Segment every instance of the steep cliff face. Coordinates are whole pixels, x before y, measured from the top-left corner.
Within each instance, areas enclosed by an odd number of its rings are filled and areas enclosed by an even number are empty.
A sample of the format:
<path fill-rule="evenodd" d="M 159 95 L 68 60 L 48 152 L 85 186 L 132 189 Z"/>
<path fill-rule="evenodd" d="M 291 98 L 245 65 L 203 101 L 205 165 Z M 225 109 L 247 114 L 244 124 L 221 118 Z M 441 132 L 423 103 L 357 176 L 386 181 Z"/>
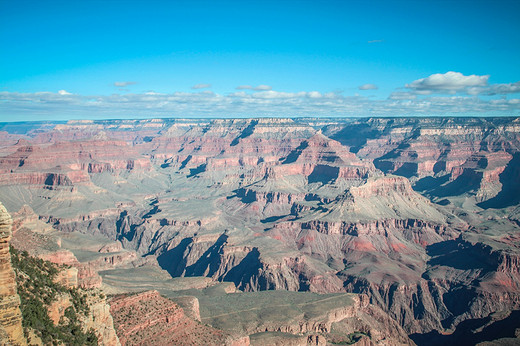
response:
<path fill-rule="evenodd" d="M 98 340 L 98 345 L 115 346 L 120 346 L 121 343 L 117 335 L 112 316 L 110 312 L 110 306 L 105 297 L 101 295 L 90 295 L 87 303 L 89 307 L 89 314 L 83 318 L 82 323 L 85 330 L 94 330 Z"/>
<path fill-rule="evenodd" d="M 11 265 L 11 260 L 9 252 L 9 242 L 11 238 L 11 218 L 2 204 L 0 204 L 0 326 L 3 333 L 0 334 L 0 343 L 8 345 L 27 345 L 22 328 L 22 317 L 20 309 L 20 299 L 17 293 L 17 287 L 14 270 Z"/>

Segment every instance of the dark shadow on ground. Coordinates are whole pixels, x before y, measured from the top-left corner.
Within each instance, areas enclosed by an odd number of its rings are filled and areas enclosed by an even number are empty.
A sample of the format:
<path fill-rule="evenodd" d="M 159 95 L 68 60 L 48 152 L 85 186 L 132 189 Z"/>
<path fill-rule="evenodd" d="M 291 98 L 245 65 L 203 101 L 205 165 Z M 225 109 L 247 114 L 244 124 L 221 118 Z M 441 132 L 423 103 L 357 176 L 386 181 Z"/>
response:
<path fill-rule="evenodd" d="M 317 165 L 314 169 L 312 173 L 308 177 L 308 182 L 310 183 L 319 182 L 325 184 L 337 179 L 339 172 L 339 167 L 335 167 L 326 165 Z"/>
<path fill-rule="evenodd" d="M 460 323 L 453 334 L 449 335 L 443 335 L 436 331 L 424 334 L 413 334 L 409 336 L 418 346 L 431 346 L 442 345 L 447 346 L 452 345 L 463 346 L 475 345 L 481 342 L 494 340 L 502 338 L 515 338 L 515 330 L 520 327 L 520 310 L 515 310 L 506 318 L 500 321 L 494 322 L 477 333 L 471 332 L 490 322 L 491 318 L 489 317 L 478 319 L 467 320 Z"/>
<path fill-rule="evenodd" d="M 157 260 L 161 268 L 167 271 L 173 277 L 177 277 L 181 276 L 183 271 L 186 266 L 186 259 L 184 255 L 188 247 L 193 241 L 191 238 L 185 238 L 174 248 L 169 250 L 157 257 Z"/>
<path fill-rule="evenodd" d="M 492 208 L 503 208 L 515 205 L 520 203 L 520 153 L 515 153 L 513 157 L 499 177 L 500 181 L 502 184 L 502 190 L 495 197 L 481 203 L 477 204 L 480 207 L 485 209 Z"/>

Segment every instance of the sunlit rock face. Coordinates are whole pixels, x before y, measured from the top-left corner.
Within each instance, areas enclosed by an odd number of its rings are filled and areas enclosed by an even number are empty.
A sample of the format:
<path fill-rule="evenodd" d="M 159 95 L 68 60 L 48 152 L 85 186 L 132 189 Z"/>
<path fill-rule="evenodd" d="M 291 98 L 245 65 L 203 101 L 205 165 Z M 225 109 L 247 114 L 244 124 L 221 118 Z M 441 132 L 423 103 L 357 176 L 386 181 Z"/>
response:
<path fill-rule="evenodd" d="M 17 289 L 14 271 L 11 266 L 11 260 L 9 250 L 9 242 L 12 236 L 11 227 L 12 221 L 10 216 L 3 205 L 0 203 L 0 329 L 0 343 L 7 345 L 27 345 L 23 332 L 22 325 L 22 317 L 20 309 L 20 299 L 17 293 Z"/>

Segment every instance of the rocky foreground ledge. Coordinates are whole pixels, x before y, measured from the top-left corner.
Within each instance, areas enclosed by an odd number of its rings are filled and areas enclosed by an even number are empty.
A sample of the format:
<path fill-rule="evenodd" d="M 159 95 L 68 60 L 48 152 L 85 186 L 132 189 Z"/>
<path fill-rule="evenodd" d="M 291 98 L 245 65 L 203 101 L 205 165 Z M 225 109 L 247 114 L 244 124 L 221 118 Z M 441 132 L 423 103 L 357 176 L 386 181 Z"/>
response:
<path fill-rule="evenodd" d="M 20 309 L 20 299 L 17 292 L 15 273 L 11 265 L 11 260 L 9 250 L 9 244 L 12 234 L 11 229 L 12 221 L 4 206 L 0 203 L 0 344 L 13 345 L 27 345 L 22 328 L 22 317 Z"/>

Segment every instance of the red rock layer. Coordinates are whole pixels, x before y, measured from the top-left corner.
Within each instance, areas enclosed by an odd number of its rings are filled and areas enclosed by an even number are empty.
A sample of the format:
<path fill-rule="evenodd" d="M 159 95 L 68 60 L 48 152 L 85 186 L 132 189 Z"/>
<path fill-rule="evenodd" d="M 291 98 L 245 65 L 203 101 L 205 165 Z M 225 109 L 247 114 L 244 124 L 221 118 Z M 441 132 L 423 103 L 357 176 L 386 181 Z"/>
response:
<path fill-rule="evenodd" d="M 233 338 L 224 332 L 205 325 L 186 316 L 182 308 L 170 300 L 162 296 L 156 291 L 149 291 L 138 294 L 118 296 L 111 299 L 110 304 L 110 311 L 113 317 L 116 330 L 122 346 L 129 345 L 226 345 L 249 345 L 249 337 Z"/>
<path fill-rule="evenodd" d="M 140 156 L 137 152 L 124 141 L 102 140 L 88 140 L 86 141 L 60 142 L 43 145 L 33 145 L 26 142 L 20 142 L 14 147 L 18 149 L 13 153 L 0 159 L 0 185 L 10 185 L 14 184 L 56 186 L 70 186 L 81 183 L 87 183 L 91 180 L 88 174 L 138 169 L 149 170 L 151 166 L 148 159 Z"/>

